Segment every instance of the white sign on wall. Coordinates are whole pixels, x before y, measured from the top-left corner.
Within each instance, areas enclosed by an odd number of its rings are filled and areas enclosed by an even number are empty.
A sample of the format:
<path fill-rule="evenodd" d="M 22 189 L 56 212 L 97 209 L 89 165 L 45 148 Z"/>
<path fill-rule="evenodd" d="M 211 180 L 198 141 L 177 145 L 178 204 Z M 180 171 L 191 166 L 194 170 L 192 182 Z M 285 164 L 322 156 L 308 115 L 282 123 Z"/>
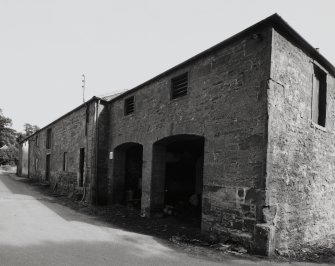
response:
<path fill-rule="evenodd" d="M 110 152 L 109 157 L 109 159 L 113 159 L 113 152 Z"/>

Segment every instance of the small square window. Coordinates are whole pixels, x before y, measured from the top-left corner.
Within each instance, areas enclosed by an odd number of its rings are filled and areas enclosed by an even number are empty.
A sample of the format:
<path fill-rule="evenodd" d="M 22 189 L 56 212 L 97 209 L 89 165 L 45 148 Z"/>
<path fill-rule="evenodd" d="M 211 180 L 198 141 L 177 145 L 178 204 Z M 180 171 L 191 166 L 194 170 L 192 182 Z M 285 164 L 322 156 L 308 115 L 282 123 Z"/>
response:
<path fill-rule="evenodd" d="M 171 82 L 171 99 L 173 99 L 181 97 L 187 94 L 188 86 L 188 74 L 187 72 L 183 74 L 172 79 Z"/>
<path fill-rule="evenodd" d="M 134 98 L 134 96 L 132 96 L 130 97 L 125 99 L 124 104 L 124 114 L 126 115 L 130 115 L 128 114 L 134 113 L 135 109 Z"/>

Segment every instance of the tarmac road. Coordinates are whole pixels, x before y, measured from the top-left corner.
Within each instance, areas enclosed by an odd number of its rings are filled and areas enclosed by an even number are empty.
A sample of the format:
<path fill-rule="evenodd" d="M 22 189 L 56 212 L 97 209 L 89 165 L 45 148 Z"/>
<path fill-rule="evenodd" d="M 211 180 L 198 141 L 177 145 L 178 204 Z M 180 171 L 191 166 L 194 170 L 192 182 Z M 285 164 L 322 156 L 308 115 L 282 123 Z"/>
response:
<path fill-rule="evenodd" d="M 12 174 L 0 172 L 0 266 L 33 266 L 72 265 L 87 265 L 91 266 L 106 265 L 142 265 L 146 266 L 153 265 L 190 265 L 194 266 L 201 265 L 303 265 L 307 263 L 277 263 L 264 260 L 253 259 L 251 260 L 228 256 L 224 262 L 211 261 L 206 258 L 198 258 L 172 249 L 159 240 L 150 236 L 133 233 L 110 227 L 106 224 L 98 221 L 91 217 L 76 212 L 53 201 L 53 199 L 42 195 L 16 177 Z"/>

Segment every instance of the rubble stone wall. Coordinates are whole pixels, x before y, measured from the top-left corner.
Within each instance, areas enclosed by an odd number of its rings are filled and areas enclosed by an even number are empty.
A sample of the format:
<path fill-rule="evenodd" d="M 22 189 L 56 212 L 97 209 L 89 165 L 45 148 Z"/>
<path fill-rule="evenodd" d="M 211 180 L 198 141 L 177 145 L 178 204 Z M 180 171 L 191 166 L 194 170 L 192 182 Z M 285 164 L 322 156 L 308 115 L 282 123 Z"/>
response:
<path fill-rule="evenodd" d="M 98 157 L 96 162 L 98 167 L 97 168 L 97 187 L 92 188 L 95 190 L 96 194 L 94 201 L 100 204 L 108 204 L 108 178 L 109 156 L 109 113 L 109 104 L 100 104 L 98 110 L 98 130 L 97 143 L 96 143 L 98 150 Z"/>
<path fill-rule="evenodd" d="M 60 190 L 65 193 L 76 193 L 83 194 L 83 188 L 89 188 L 91 181 L 94 174 L 95 152 L 95 103 L 91 102 L 88 106 L 89 121 L 87 125 L 87 136 L 85 136 L 86 112 L 86 105 L 62 118 L 36 134 L 29 139 L 30 149 L 30 177 L 44 182 L 46 175 L 46 155 L 50 153 L 50 177 L 49 181 L 53 187 L 57 183 L 56 189 Z M 79 160 L 80 148 L 85 148 L 84 179 L 84 186 L 79 188 Z M 46 148 L 47 129 L 51 128 L 51 149 Z M 67 152 L 67 170 L 63 172 L 63 160 L 64 152 Z M 86 190 L 87 199 L 90 199 L 90 190 Z M 35 166 L 36 158 L 38 159 L 38 164 L 36 169 Z M 38 143 L 36 146 L 36 135 L 38 139 Z"/>
<path fill-rule="evenodd" d="M 267 138 L 267 84 L 270 68 L 271 36 L 269 28 L 246 36 L 214 52 L 157 79 L 142 88 L 112 102 L 110 108 L 110 151 L 122 144 L 130 142 L 143 144 L 142 212 L 150 212 L 152 196 L 153 144 L 166 137 L 184 134 L 201 136 L 205 137 L 202 207 L 202 231 L 214 237 L 229 238 L 243 243 L 248 249 L 265 251 L 267 233 L 256 225 L 263 222 L 262 211 L 265 201 L 265 189 Z M 189 81 L 187 96 L 171 100 L 170 93 L 171 79 L 188 71 Z M 131 95 L 135 96 L 135 113 L 124 116 L 124 100 Z M 113 192 L 113 170 L 109 169 L 109 195 Z"/>
<path fill-rule="evenodd" d="M 275 227 L 275 245 L 277 249 L 285 251 L 292 249 L 298 249 L 304 245 L 321 245 L 326 246 L 331 244 L 335 237 L 335 175 L 335 80 L 329 73 L 327 77 L 327 101 L 326 124 L 324 128 L 312 122 L 311 111 L 313 80 L 313 59 L 278 32 L 273 30 L 272 63 L 268 94 L 269 132 L 269 138 L 267 168 L 267 205 L 271 207 L 271 212 L 268 212 L 267 223 Z"/>

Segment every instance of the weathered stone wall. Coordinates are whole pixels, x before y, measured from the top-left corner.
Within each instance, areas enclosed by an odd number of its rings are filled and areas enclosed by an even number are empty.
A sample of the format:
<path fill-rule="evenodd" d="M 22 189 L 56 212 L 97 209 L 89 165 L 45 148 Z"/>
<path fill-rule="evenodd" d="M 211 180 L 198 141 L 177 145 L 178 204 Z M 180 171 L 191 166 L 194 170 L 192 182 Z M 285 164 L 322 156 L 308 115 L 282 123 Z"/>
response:
<path fill-rule="evenodd" d="M 92 190 L 94 190 L 95 197 L 91 201 L 102 205 L 108 203 L 108 181 L 109 149 L 109 113 L 108 104 L 103 104 L 99 104 L 98 111 L 98 115 L 97 128 L 98 132 L 96 146 L 97 144 L 97 157 L 96 159 L 97 167 L 96 171 L 97 179 L 95 184 L 92 184 Z"/>
<path fill-rule="evenodd" d="M 94 167 L 95 163 L 95 101 L 88 104 L 89 116 L 89 120 L 87 130 L 87 136 L 85 136 L 86 112 L 86 105 L 69 114 L 37 133 L 38 141 L 38 146 L 36 146 L 36 135 L 29 138 L 30 148 L 30 177 L 39 179 L 44 182 L 46 171 L 46 155 L 50 154 L 51 158 L 50 173 L 50 182 L 53 187 L 56 182 L 58 189 L 66 193 L 83 193 L 83 188 L 78 186 L 79 178 L 79 160 L 80 148 L 85 148 L 84 183 L 84 187 L 88 188 L 95 173 Z M 46 143 L 47 129 L 52 128 L 51 145 L 51 149 L 46 149 Z M 67 151 L 68 163 L 67 171 L 63 171 L 63 153 Z M 38 158 L 38 163 L 37 172 L 35 169 L 35 158 Z M 90 190 L 87 189 L 86 194 L 88 201 L 90 198 Z"/>
<path fill-rule="evenodd" d="M 208 234 L 231 238 L 243 242 L 247 248 L 265 250 L 264 244 L 257 238 L 264 238 L 256 224 L 263 221 L 262 211 L 265 199 L 265 175 L 267 144 L 267 84 L 270 68 L 270 29 L 266 29 L 253 35 L 246 35 L 241 39 L 198 60 L 180 68 L 152 82 L 144 87 L 113 102 L 110 107 L 110 151 L 122 144 L 129 142 L 143 144 L 142 212 L 150 212 L 152 196 L 153 143 L 166 137 L 181 134 L 204 136 L 205 140 L 204 160 L 202 230 Z M 170 97 L 171 78 L 188 71 L 189 77 L 189 87 L 187 96 L 171 100 Z M 124 98 L 135 95 L 135 113 L 124 116 Z M 112 169 L 109 173 L 110 182 L 109 193 L 112 193 L 113 185 Z"/>
<path fill-rule="evenodd" d="M 311 115 L 313 68 L 312 58 L 294 45 L 277 31 L 273 31 L 273 39 L 271 77 L 268 90 L 269 134 L 267 174 L 267 202 L 269 209 L 267 220 L 268 224 L 274 226 L 276 230 L 275 239 L 275 247 L 280 250 L 297 249 L 306 244 L 328 245 L 325 242 L 334 240 L 335 232 L 335 152 L 335 80 L 331 75 L 327 74 L 327 109 L 326 126 L 323 128 L 312 123 Z"/>
<path fill-rule="evenodd" d="M 18 152 L 18 158 L 19 158 L 17 166 L 17 175 L 20 176 L 28 176 L 29 156 L 28 158 L 29 148 L 29 142 L 27 141 L 25 141 L 20 144 Z"/>

